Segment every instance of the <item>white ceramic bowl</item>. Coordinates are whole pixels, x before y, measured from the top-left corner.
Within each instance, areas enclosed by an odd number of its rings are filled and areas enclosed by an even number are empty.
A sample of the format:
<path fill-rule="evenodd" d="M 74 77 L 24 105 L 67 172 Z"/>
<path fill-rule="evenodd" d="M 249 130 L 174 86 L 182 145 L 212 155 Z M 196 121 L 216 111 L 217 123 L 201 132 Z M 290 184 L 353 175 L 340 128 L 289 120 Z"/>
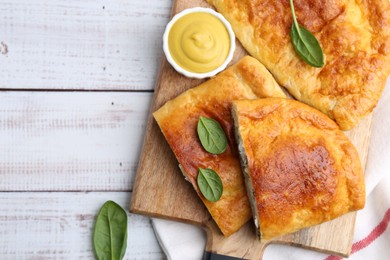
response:
<path fill-rule="evenodd" d="M 196 78 L 200 79 L 204 78 L 211 77 L 224 70 L 231 60 L 232 60 L 235 48 L 235 35 L 229 22 L 219 13 L 209 8 L 196 7 L 187 9 L 175 15 L 167 25 L 163 37 L 163 50 L 168 61 L 174 68 L 178 72 L 189 78 Z M 170 53 L 168 43 L 168 38 L 171 28 L 176 21 L 182 17 L 190 13 L 194 13 L 195 12 L 201 12 L 208 13 L 214 16 L 220 20 L 225 26 L 229 34 L 230 42 L 230 48 L 226 60 L 217 68 L 211 71 L 203 73 L 195 73 L 184 69 L 175 62 Z"/>

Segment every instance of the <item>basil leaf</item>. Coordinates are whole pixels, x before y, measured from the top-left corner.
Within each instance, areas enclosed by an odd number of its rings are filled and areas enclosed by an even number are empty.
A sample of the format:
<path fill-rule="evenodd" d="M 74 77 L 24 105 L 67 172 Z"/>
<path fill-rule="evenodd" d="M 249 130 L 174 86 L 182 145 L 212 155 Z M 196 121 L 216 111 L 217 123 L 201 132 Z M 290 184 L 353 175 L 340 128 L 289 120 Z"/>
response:
<path fill-rule="evenodd" d="M 295 25 L 292 25 L 291 32 L 291 37 L 294 48 L 298 55 L 307 63 L 312 66 L 316 67 L 320 67 L 324 66 L 324 58 L 322 50 L 317 40 L 311 32 L 304 28 L 305 27 L 300 26 L 299 33 Z"/>
<path fill-rule="evenodd" d="M 217 201 L 221 198 L 223 191 L 223 186 L 221 178 L 219 176 L 214 170 L 210 169 L 205 169 L 199 168 L 198 171 L 198 175 L 197 180 L 198 186 L 201 192 L 206 199 L 212 202 L 216 202 Z"/>
<path fill-rule="evenodd" d="M 290 0 L 291 10 L 292 10 L 293 22 L 290 33 L 290 35 L 295 52 L 300 56 L 300 58 L 308 64 L 315 67 L 324 67 L 324 57 L 322 49 L 319 43 L 315 37 L 312 33 L 302 26 L 298 24 L 294 9 L 293 0 Z"/>
<path fill-rule="evenodd" d="M 199 121 L 198 120 L 197 130 L 198 136 L 203 147 L 207 152 L 214 154 L 219 154 L 223 153 L 226 149 L 227 145 L 227 139 L 223 129 L 220 124 L 216 121 L 210 118 L 200 116 Z"/>
<path fill-rule="evenodd" d="M 93 237 L 93 241 L 94 249 L 96 255 L 99 260 L 107 259 L 114 260 L 121 260 L 126 252 L 127 242 L 127 214 L 119 205 L 112 201 L 107 201 L 102 207 L 99 212 L 95 225 Z"/>

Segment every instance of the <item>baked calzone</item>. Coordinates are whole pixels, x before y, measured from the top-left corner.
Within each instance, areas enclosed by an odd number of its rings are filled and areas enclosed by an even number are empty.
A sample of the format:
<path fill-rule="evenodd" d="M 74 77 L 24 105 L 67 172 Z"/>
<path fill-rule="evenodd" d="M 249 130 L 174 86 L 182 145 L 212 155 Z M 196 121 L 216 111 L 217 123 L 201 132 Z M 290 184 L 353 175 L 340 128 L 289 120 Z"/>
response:
<path fill-rule="evenodd" d="M 294 4 L 298 22 L 314 34 L 321 44 L 325 57 L 325 66 L 321 68 L 315 68 L 303 62 L 295 52 L 290 37 L 290 31 L 292 23 L 292 15 L 289 0 L 206 0 L 212 5 L 230 22 L 237 37 L 247 51 L 265 65 L 275 77 L 279 84 L 285 87 L 295 98 L 320 110 L 336 121 L 342 130 L 347 130 L 353 128 L 361 118 L 371 112 L 378 102 L 390 71 L 390 0 L 360 0 L 356 1 L 344 0 L 295 0 Z"/>
<path fill-rule="evenodd" d="M 365 190 L 364 179 L 358 154 L 355 148 L 334 121 L 319 111 L 307 105 L 291 99 L 271 98 L 237 101 L 233 102 L 232 111 L 236 128 L 236 136 L 239 148 L 246 185 L 256 226 L 260 237 L 266 240 L 307 227 L 331 220 L 345 213 L 361 209 L 365 203 Z"/>
<path fill-rule="evenodd" d="M 231 116 L 231 104 L 232 100 L 249 99 L 255 99 L 261 97 L 285 97 L 284 93 L 264 66 L 254 58 L 246 56 L 237 63 L 204 83 L 183 93 L 165 104 L 153 114 L 167 141 L 175 155 L 186 178 L 191 183 L 220 229 L 226 237 L 236 231 L 251 218 L 251 210 L 246 192 L 234 135 L 233 120 Z M 204 150 L 197 135 L 197 124 L 200 116 L 211 118 L 219 122 L 227 136 L 227 150 L 221 154 L 215 155 Z M 198 168 L 210 168 L 217 172 L 223 182 L 223 195 L 217 202 L 211 202 L 205 199 L 198 188 L 197 182 Z"/>

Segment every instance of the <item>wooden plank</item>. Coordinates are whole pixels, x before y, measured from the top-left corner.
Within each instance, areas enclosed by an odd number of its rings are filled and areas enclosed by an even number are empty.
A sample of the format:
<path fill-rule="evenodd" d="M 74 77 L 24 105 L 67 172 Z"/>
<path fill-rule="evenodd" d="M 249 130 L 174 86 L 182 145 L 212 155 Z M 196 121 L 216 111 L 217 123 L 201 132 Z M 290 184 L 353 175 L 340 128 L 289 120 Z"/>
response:
<path fill-rule="evenodd" d="M 93 259 L 92 235 L 96 216 L 103 203 L 108 200 L 113 200 L 126 209 L 131 196 L 131 192 L 111 192 L 75 193 L 71 192 L 63 193 L 59 192 L 51 193 L 46 192 L 24 193 L 15 192 L 9 193 L 0 192 L 0 259 Z M 164 259 L 164 256 L 153 233 L 149 218 L 128 213 L 128 230 L 129 234 L 125 259 Z"/>
<path fill-rule="evenodd" d="M 152 93 L 84 92 L 6 92 L 2 91 L 0 97 L 0 191 L 100 191 L 104 190 L 117 191 L 129 191 L 132 185 L 145 125 L 146 117 Z"/>
<path fill-rule="evenodd" d="M 69 89 L 130 90 L 153 89 L 154 82 L 157 72 L 157 66 L 162 54 L 162 34 L 169 17 L 171 0 L 127 1 L 116 0 L 112 1 L 78 0 L 63 1 L 59 0 L 36 0 L 32 1 L 16 0 L 2 0 L 0 7 L 0 89 Z"/>
<path fill-rule="evenodd" d="M 177 161 L 171 151 L 153 117 L 149 114 L 143 150 L 141 154 L 139 167 L 137 173 L 133 199 L 131 205 L 131 211 L 163 218 L 168 218 L 202 225 L 206 229 L 208 237 L 207 250 L 215 253 L 247 259 L 261 259 L 264 249 L 270 242 L 258 243 L 252 222 L 228 238 L 223 237 L 198 197 L 189 184 L 185 182 L 177 166 Z M 284 243 L 345 256 L 350 255 L 356 213 L 349 213 L 335 220 L 288 235 L 274 239 L 271 243 Z M 153 112 L 167 101 L 175 97 L 183 91 L 199 84 L 200 80 L 191 80 L 177 74 L 168 63 L 164 60 L 162 64 L 160 77 L 157 83 L 155 95 L 151 108 Z M 369 116 L 347 134 L 359 152 L 363 168 L 365 168 L 371 125 L 371 116 Z M 204 0 L 178 0 L 174 2 L 173 13 L 195 6 L 207 6 Z M 242 46 L 238 43 L 235 59 L 241 57 L 244 53 Z"/>

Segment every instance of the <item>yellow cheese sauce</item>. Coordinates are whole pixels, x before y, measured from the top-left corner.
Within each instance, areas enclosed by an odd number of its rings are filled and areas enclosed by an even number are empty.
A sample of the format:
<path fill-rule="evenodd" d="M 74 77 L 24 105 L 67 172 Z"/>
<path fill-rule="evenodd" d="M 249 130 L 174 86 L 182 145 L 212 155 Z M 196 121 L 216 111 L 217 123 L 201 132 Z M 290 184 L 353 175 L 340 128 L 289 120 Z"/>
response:
<path fill-rule="evenodd" d="M 211 14 L 202 12 L 193 12 L 195 13 L 190 13 L 180 18 L 174 23 L 169 32 L 168 39 L 168 46 L 170 54 L 176 63 L 185 70 L 196 73 L 202 73 L 209 72 L 217 68 L 223 64 L 227 57 L 230 49 L 230 40 L 229 33 L 224 24 L 217 18 Z"/>

